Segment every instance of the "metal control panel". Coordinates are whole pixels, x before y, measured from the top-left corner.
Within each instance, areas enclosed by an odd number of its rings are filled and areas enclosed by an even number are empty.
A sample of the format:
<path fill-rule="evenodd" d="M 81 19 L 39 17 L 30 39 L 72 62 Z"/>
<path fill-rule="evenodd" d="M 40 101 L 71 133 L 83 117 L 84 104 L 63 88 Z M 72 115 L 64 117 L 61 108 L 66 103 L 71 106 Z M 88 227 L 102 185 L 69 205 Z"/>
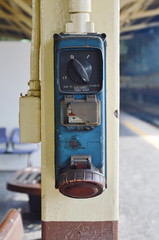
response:
<path fill-rule="evenodd" d="M 80 35 L 54 34 L 54 53 L 55 57 L 54 61 L 55 77 L 55 142 L 56 186 L 61 193 L 69 197 L 80 198 L 87 198 L 96 196 L 102 193 L 106 186 L 106 170 L 107 166 L 106 155 L 106 101 L 106 34 L 92 34 Z"/>

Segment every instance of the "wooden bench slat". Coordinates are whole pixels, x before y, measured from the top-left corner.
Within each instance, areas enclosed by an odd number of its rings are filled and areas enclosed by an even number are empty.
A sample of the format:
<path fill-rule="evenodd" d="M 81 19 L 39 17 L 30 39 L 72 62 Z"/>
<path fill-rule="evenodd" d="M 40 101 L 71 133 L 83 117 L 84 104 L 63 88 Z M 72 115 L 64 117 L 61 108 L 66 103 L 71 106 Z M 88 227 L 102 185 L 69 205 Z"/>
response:
<path fill-rule="evenodd" d="M 21 176 L 16 179 L 17 183 L 20 183 L 18 182 L 23 183 L 26 178 L 28 175 L 27 171 L 26 173 L 25 171 L 24 173 L 20 175 Z"/>
<path fill-rule="evenodd" d="M 37 175 L 37 173 L 34 173 L 30 174 L 26 180 L 26 183 L 29 184 L 34 184 L 33 181 L 36 177 Z"/>
<path fill-rule="evenodd" d="M 41 172 L 40 168 L 30 167 L 20 170 L 17 172 L 16 173 L 10 181 L 8 181 L 7 185 L 7 189 L 13 191 L 35 195 L 40 196 L 41 194 Z"/>
<path fill-rule="evenodd" d="M 39 183 L 40 185 L 41 181 L 41 174 L 40 173 L 38 174 L 37 175 L 35 179 L 35 182 L 33 183 Z"/>
<path fill-rule="evenodd" d="M 23 227 L 21 216 L 18 210 L 16 209 L 11 209 L 7 214 L 6 216 L 0 225 L 0 240 L 22 240 L 24 236 L 24 232 Z"/>

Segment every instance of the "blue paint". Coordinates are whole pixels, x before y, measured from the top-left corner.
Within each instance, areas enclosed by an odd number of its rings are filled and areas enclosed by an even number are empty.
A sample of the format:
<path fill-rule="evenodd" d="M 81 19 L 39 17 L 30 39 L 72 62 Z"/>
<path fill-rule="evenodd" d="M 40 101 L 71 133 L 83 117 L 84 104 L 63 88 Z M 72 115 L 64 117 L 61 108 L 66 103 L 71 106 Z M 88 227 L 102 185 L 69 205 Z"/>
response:
<path fill-rule="evenodd" d="M 55 149 L 56 179 L 56 185 L 58 185 L 58 176 L 62 171 L 66 169 L 69 163 L 71 155 L 91 155 L 94 166 L 99 169 L 102 174 L 106 177 L 106 72 L 105 68 L 106 56 L 106 42 L 104 38 L 99 34 L 83 35 L 66 35 L 62 34 L 55 37 Z M 69 95 L 59 92 L 59 74 L 60 54 L 62 51 L 73 50 L 81 49 L 84 50 L 97 49 L 101 51 L 103 62 L 103 81 L 102 90 L 98 93 L 95 94 L 100 102 L 100 109 L 101 107 L 100 116 L 101 121 L 100 125 L 94 127 L 93 130 L 87 131 L 69 131 L 66 127 L 61 125 L 60 105 L 62 100 L 64 99 L 64 95 Z M 75 99 L 86 99 L 86 94 L 82 93 L 73 95 Z M 74 127 L 71 128 L 74 129 Z"/>

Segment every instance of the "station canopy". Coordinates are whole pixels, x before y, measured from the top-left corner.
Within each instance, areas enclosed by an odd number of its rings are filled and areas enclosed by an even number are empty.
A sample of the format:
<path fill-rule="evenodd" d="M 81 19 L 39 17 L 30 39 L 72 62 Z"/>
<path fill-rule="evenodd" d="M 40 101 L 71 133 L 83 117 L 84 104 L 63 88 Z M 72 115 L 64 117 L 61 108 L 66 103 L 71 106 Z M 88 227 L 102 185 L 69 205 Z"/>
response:
<path fill-rule="evenodd" d="M 32 20 L 32 0 L 0 0 L 0 38 L 1 40 L 14 39 L 29 39 L 31 38 Z"/>
<path fill-rule="evenodd" d="M 32 0 L 0 0 L 0 40 L 7 39 L 31 39 L 32 17 Z M 121 34 L 124 35 L 129 34 L 133 32 L 143 30 L 143 29 L 159 27 L 159 0 L 121 0 L 121 10 L 120 8 L 121 14 L 120 24 Z"/>
<path fill-rule="evenodd" d="M 120 9 L 121 15 L 120 22 L 120 26 L 121 34 L 124 35 L 129 33 L 133 33 L 138 31 L 142 31 L 147 29 L 159 27 L 159 0 L 121 0 Z"/>

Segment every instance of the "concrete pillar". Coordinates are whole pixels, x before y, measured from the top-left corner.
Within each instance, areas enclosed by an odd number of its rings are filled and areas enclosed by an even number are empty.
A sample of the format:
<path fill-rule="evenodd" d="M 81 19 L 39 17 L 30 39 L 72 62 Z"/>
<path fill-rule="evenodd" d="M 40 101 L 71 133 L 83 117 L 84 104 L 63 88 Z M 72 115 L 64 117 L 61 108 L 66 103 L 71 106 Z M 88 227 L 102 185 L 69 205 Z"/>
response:
<path fill-rule="evenodd" d="M 41 96 L 42 106 L 42 222 L 43 240 L 94 240 L 117 240 L 118 203 L 118 134 L 119 120 L 116 113 L 119 109 L 119 0 L 92 0 L 92 8 L 91 19 L 95 24 L 95 31 L 102 33 L 103 31 L 107 36 L 107 139 L 108 147 L 107 145 L 108 187 L 100 196 L 90 199 L 81 200 L 73 199 L 64 196 L 55 188 L 54 143 L 54 90 L 53 45 L 53 34 L 63 32 L 65 28 L 65 23 L 69 21 L 69 0 L 41 0 L 41 72 L 42 92 Z"/>

